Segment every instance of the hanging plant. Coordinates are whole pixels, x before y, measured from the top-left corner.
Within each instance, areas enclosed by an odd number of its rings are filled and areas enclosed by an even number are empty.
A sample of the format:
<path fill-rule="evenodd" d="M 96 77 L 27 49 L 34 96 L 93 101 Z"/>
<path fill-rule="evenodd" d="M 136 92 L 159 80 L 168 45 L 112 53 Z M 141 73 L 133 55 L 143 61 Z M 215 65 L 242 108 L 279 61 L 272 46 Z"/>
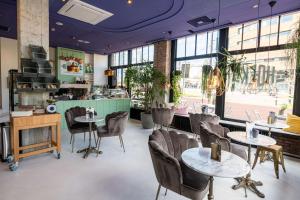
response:
<path fill-rule="evenodd" d="M 209 81 L 209 80 L 211 77 L 211 76 L 213 69 L 211 65 L 203 65 L 202 70 L 202 81 L 201 88 L 202 94 L 207 94 L 209 89 L 208 87 Z"/>
<path fill-rule="evenodd" d="M 180 81 L 182 77 L 182 72 L 178 70 L 174 71 L 173 74 L 171 83 L 171 87 L 173 91 L 173 99 L 175 106 L 178 106 L 179 105 L 181 100 L 182 92 L 180 85 Z"/>

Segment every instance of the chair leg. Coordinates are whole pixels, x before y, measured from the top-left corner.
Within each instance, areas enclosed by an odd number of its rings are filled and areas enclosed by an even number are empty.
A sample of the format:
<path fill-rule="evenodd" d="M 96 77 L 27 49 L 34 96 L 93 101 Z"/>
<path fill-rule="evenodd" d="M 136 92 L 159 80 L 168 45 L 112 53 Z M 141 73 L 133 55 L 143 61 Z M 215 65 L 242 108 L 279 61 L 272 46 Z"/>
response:
<path fill-rule="evenodd" d="M 168 189 L 166 187 L 165 196 L 167 196 L 167 193 Z"/>
<path fill-rule="evenodd" d="M 84 142 L 85 144 L 86 133 L 84 131 Z"/>
<path fill-rule="evenodd" d="M 70 143 L 71 144 L 72 143 L 73 135 L 74 134 L 71 134 Z"/>
<path fill-rule="evenodd" d="M 253 170 L 256 165 L 260 152 L 260 148 L 258 146 L 257 149 L 255 156 L 254 162 L 252 168 Z"/>
<path fill-rule="evenodd" d="M 97 142 L 95 132 L 94 130 L 93 132 L 95 143 L 96 147 L 97 146 Z"/>
<path fill-rule="evenodd" d="M 156 196 L 155 200 L 158 200 L 159 192 L 160 194 L 161 185 L 159 184 Z"/>
<path fill-rule="evenodd" d="M 101 137 L 98 137 L 97 146 L 97 158 L 99 154 L 100 145 L 101 139 Z"/>
<path fill-rule="evenodd" d="M 275 173 L 278 180 L 279 178 L 279 156 L 278 152 L 273 152 L 273 157 L 274 165 Z"/>
<path fill-rule="evenodd" d="M 286 173 L 285 165 L 284 164 L 284 160 L 283 153 L 281 150 L 280 154 L 280 158 L 282 167 L 284 172 Z"/>
<path fill-rule="evenodd" d="M 123 151 L 125 152 L 125 148 L 122 136 L 123 135 L 119 135 L 120 143 L 121 143 L 121 147 L 123 147 Z"/>
<path fill-rule="evenodd" d="M 72 154 L 74 151 L 74 147 L 75 139 L 75 135 L 73 136 L 72 145 Z"/>
<path fill-rule="evenodd" d="M 260 163 L 264 162 L 265 160 L 265 150 L 261 150 L 260 153 Z"/>

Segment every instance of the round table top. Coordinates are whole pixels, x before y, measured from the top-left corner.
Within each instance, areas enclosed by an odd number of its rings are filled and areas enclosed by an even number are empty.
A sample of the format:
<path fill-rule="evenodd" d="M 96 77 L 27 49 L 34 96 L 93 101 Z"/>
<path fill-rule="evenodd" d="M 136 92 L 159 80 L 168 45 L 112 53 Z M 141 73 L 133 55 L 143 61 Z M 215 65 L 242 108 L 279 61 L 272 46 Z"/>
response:
<path fill-rule="evenodd" d="M 193 148 L 187 150 L 182 153 L 181 157 L 183 162 L 189 167 L 198 172 L 206 175 L 211 176 L 226 178 L 233 178 L 242 177 L 249 173 L 250 169 L 250 165 L 244 160 L 238 156 L 229 152 L 222 150 L 221 155 L 221 162 L 211 159 L 211 148 Z"/>
<path fill-rule="evenodd" d="M 84 123 L 88 123 L 99 122 L 104 120 L 102 117 L 98 116 L 94 116 L 94 118 L 88 118 L 85 116 L 78 116 L 80 117 L 75 117 L 74 121 L 75 120 L 77 122 Z"/>
<path fill-rule="evenodd" d="M 281 129 L 287 128 L 290 127 L 286 124 L 278 122 L 272 123 L 274 124 L 269 124 L 265 121 L 261 120 L 256 121 L 255 122 L 254 121 L 255 125 L 262 126 L 270 128 Z"/>
<path fill-rule="evenodd" d="M 242 132 L 236 131 L 235 132 L 231 132 L 227 133 L 227 136 L 232 139 L 239 142 L 246 144 L 261 146 L 268 146 L 276 144 L 276 140 L 268 136 L 263 135 L 259 134 L 258 134 L 257 138 L 251 138 L 246 136 L 246 132 Z"/>

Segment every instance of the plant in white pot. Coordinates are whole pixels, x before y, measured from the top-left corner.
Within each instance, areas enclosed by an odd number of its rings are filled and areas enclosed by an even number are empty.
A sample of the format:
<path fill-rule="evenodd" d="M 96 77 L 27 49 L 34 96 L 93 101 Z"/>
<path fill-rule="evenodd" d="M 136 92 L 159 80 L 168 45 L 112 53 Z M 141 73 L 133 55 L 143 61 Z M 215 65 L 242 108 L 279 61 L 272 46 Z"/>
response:
<path fill-rule="evenodd" d="M 125 79 L 128 84 L 128 88 L 132 91 L 139 91 L 141 95 L 140 94 L 140 99 L 142 102 L 142 109 L 145 111 L 141 113 L 141 119 L 143 128 L 148 129 L 153 128 L 154 125 L 151 112 L 151 108 L 154 101 L 164 96 L 166 89 L 167 82 L 166 77 L 163 73 L 153 67 L 150 63 L 146 63 L 143 67 L 136 66 L 132 66 L 128 68 L 125 75 Z"/>

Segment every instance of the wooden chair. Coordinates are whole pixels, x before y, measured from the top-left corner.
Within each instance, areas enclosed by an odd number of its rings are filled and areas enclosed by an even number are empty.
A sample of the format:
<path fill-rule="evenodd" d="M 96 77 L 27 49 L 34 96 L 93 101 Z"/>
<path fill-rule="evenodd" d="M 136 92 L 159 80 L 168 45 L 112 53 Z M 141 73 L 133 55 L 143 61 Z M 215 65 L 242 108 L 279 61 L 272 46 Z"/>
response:
<path fill-rule="evenodd" d="M 278 145 L 272 145 L 270 146 L 265 147 L 261 146 L 258 146 L 257 149 L 256 153 L 255 158 L 252 169 L 254 169 L 255 166 L 259 156 L 260 158 L 260 163 L 264 162 L 265 161 L 266 153 L 267 152 L 273 153 L 272 154 L 274 165 L 275 173 L 278 180 L 279 176 L 279 165 L 280 163 L 282 167 L 285 173 L 286 173 L 286 171 L 284 163 L 283 151 L 282 146 Z"/>

